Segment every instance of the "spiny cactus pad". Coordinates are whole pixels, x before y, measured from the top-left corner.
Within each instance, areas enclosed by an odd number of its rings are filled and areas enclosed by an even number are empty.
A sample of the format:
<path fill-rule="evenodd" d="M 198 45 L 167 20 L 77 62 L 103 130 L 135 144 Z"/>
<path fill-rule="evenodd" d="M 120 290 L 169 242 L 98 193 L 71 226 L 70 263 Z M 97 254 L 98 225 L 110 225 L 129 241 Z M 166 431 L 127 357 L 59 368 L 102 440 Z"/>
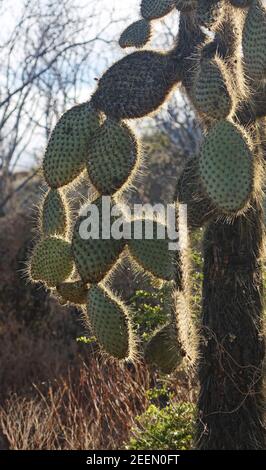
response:
<path fill-rule="evenodd" d="M 71 247 L 69 243 L 61 238 L 51 237 L 41 240 L 35 247 L 30 263 L 30 273 L 32 280 L 44 282 L 49 287 L 53 287 L 66 280 L 71 275 L 73 268 L 73 259 L 71 255 Z"/>
<path fill-rule="evenodd" d="M 174 85 L 180 81 L 181 75 L 180 66 L 173 53 L 166 54 L 150 51 L 137 51 L 123 58 L 108 69 L 99 81 L 97 90 L 93 96 L 92 101 L 95 108 L 116 119 L 129 119 L 142 117 L 154 111 L 161 106 Z"/>
<path fill-rule="evenodd" d="M 207 59 L 201 60 L 200 66 L 195 78 L 195 83 L 193 91 L 193 102 L 198 112 L 205 114 L 214 119 L 223 119 L 229 115 L 232 109 L 233 103 L 228 88 L 228 83 L 225 68 L 220 59 L 215 58 L 211 60 Z"/>
<path fill-rule="evenodd" d="M 199 163 L 201 179 L 207 193 L 218 209 L 227 213 L 236 213 L 243 209 L 251 196 L 253 188 L 253 164 L 252 155 L 249 146 L 241 132 L 237 127 L 228 121 L 219 121 L 208 133 L 202 146 Z"/>
<path fill-rule="evenodd" d="M 89 289 L 88 295 L 87 310 L 92 331 L 103 350 L 112 356 L 119 359 L 125 359 L 130 355 L 131 349 L 131 326 L 129 317 L 126 306 L 109 291 L 99 286 L 94 286 Z"/>
<path fill-rule="evenodd" d="M 243 31 L 243 44 L 244 62 L 247 75 L 253 79 L 260 81 L 266 77 L 266 56 L 265 52 L 266 48 L 266 11 L 260 1 L 254 1 L 250 7 L 247 14 Z"/>
<path fill-rule="evenodd" d="M 54 129 L 50 137 L 44 158 L 43 165 L 44 176 L 46 181 L 51 188 L 57 188 L 66 185 L 75 179 L 85 167 L 88 143 L 93 134 L 96 132 L 100 124 L 100 115 L 93 109 L 89 103 L 84 103 L 68 110 L 60 119 Z"/>
<path fill-rule="evenodd" d="M 125 244 L 125 240 L 116 240 L 111 237 L 110 239 L 103 239 L 102 224 L 102 209 L 101 198 L 86 206 L 90 219 L 93 220 L 93 226 L 92 230 L 99 228 L 99 232 L 95 236 L 99 235 L 99 239 L 92 238 L 94 236 L 87 233 L 87 226 L 91 232 L 91 227 L 90 223 L 88 224 L 86 215 L 81 215 L 77 220 L 74 229 L 72 243 L 72 249 L 75 262 L 77 269 L 82 280 L 87 283 L 96 283 L 102 280 L 118 260 L 120 255 L 123 250 Z M 98 216 L 94 214 L 96 210 L 93 206 L 99 209 L 99 225 L 98 224 Z M 115 219 L 111 217 L 111 226 Z M 104 219 L 103 223 L 105 226 L 106 222 Z"/>
<path fill-rule="evenodd" d="M 160 279 L 168 281 L 174 279 L 175 269 L 175 251 L 169 250 L 169 240 L 167 233 L 166 226 L 150 219 L 136 219 L 131 222 L 131 238 L 128 243 L 129 251 L 134 260 L 147 272 Z M 145 224 L 149 224 L 150 236 L 151 239 L 145 239 Z M 162 233 L 165 239 L 159 239 Z M 136 237 L 136 231 L 138 234 L 138 240 Z"/>
<path fill-rule="evenodd" d="M 145 46 L 149 41 L 151 37 L 151 25 L 149 21 L 143 19 L 135 22 L 130 25 L 126 29 L 121 35 L 119 40 L 119 44 L 121 48 L 133 47 L 137 48 L 141 48 Z"/>
<path fill-rule="evenodd" d="M 174 8 L 175 4 L 175 0 L 142 0 L 141 5 L 141 15 L 145 18 L 150 20 L 160 18 L 166 15 Z"/>
<path fill-rule="evenodd" d="M 54 234 L 65 236 L 67 232 L 68 228 L 68 211 L 67 202 L 65 198 L 60 194 L 59 190 L 49 190 L 44 200 L 41 212 L 41 228 L 42 232 L 45 236 L 56 235 Z"/>
<path fill-rule="evenodd" d="M 177 188 L 177 195 L 179 203 L 187 205 L 187 219 L 188 227 L 192 229 L 201 228 L 211 217 L 215 216 L 215 209 L 209 198 L 207 198 L 202 189 L 201 184 L 198 165 L 199 165 L 198 158 L 193 157 L 188 161 L 179 178 Z"/>
<path fill-rule="evenodd" d="M 100 130 L 90 142 L 88 151 L 87 168 L 90 180 L 96 188 L 102 195 L 106 195 L 114 193 L 123 186 L 129 178 L 136 164 L 138 157 L 138 147 L 137 140 L 132 130 L 126 124 L 116 122 L 110 119 L 107 119 Z"/>
<path fill-rule="evenodd" d="M 156 332 L 152 338 L 149 341 L 145 349 L 145 358 L 148 364 L 157 366 L 163 373 L 168 374 L 174 371 L 181 363 L 183 358 L 181 352 L 179 344 L 177 338 L 177 333 L 173 325 L 169 323 Z"/>
<path fill-rule="evenodd" d="M 79 280 L 79 281 L 66 282 L 59 284 L 56 288 L 56 290 L 60 297 L 60 303 L 68 303 L 68 302 L 79 305 L 87 304 L 87 300 L 88 288 L 86 284 Z"/>

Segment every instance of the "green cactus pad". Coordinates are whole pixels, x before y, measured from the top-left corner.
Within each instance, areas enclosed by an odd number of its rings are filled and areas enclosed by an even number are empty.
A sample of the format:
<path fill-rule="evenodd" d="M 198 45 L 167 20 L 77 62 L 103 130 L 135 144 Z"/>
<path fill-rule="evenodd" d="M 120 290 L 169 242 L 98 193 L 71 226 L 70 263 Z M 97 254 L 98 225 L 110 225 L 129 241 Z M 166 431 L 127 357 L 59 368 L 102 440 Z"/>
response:
<path fill-rule="evenodd" d="M 119 42 L 120 47 L 123 48 L 131 47 L 140 48 L 144 47 L 149 41 L 151 37 L 151 25 L 149 21 L 143 19 L 137 21 L 133 23 L 129 26 L 125 30 L 120 37 Z"/>
<path fill-rule="evenodd" d="M 77 269 L 82 280 L 86 283 L 97 283 L 102 280 L 117 262 L 123 249 L 125 244 L 125 240 L 116 240 L 111 237 L 110 239 L 103 239 L 102 225 L 102 212 L 101 197 L 85 207 L 89 214 L 94 203 L 99 211 L 99 239 L 94 239 L 92 236 L 86 240 L 87 232 L 86 234 L 87 220 L 86 215 L 81 215 L 77 220 L 74 229 L 72 243 L 72 251 Z M 94 222 L 94 226 L 98 225 L 97 216 Z M 114 222 L 114 218 L 111 217 L 110 225 Z M 104 219 L 103 224 L 107 224 Z M 91 214 L 94 213 L 92 208 Z"/>
<path fill-rule="evenodd" d="M 185 12 L 190 11 L 196 9 L 198 0 L 175 0 L 176 8 L 180 11 Z"/>
<path fill-rule="evenodd" d="M 71 282 L 66 282 L 59 284 L 56 288 L 57 292 L 61 298 L 60 301 L 62 304 L 70 302 L 76 305 L 85 305 L 87 302 L 88 286 L 81 281 L 75 281 Z"/>
<path fill-rule="evenodd" d="M 113 294 L 105 288 L 98 286 L 94 286 L 89 289 L 88 295 L 87 310 L 92 331 L 98 342 L 105 352 L 114 357 L 120 359 L 125 359 L 130 355 L 131 345 L 131 327 L 129 317 L 126 306 L 122 304 L 120 300 L 115 298 Z"/>
<path fill-rule="evenodd" d="M 71 247 L 69 243 L 62 239 L 54 237 L 50 237 L 39 242 L 35 248 L 30 263 L 30 273 L 32 280 L 46 283 L 48 287 L 54 287 L 60 283 L 65 281 L 71 274 L 73 269 L 73 260 L 71 254 Z"/>
<path fill-rule="evenodd" d="M 191 158 L 187 163 L 180 176 L 177 187 L 177 195 L 179 203 L 187 205 L 187 222 L 189 228 L 194 229 L 203 227 L 210 219 L 216 215 L 215 209 L 209 198 L 206 197 L 201 187 L 201 183 L 198 171 L 199 171 L 198 166 L 199 165 L 198 158 Z"/>
<path fill-rule="evenodd" d="M 155 221 L 151 221 L 151 235 L 152 239 L 145 239 L 145 223 L 149 219 L 135 219 L 135 220 L 131 222 L 131 238 L 128 243 L 129 252 L 134 260 L 147 272 L 160 279 L 168 281 L 174 279 L 176 267 L 175 259 L 176 255 L 175 251 L 169 250 L 169 239 L 166 230 L 166 226 Z M 159 228 L 159 233 L 161 232 L 165 234 L 165 239 L 160 239 L 156 233 Z M 134 236 L 134 227 L 138 232 L 140 228 L 139 239 L 136 239 L 136 230 Z M 138 225 L 136 225 L 136 220 L 138 220 Z"/>
<path fill-rule="evenodd" d="M 175 5 L 175 0 L 142 0 L 141 5 L 141 14 L 143 18 L 150 20 L 159 18 L 163 17 L 169 13 L 174 7 Z"/>
<path fill-rule="evenodd" d="M 207 193 L 210 198 L 220 211 L 227 213 L 236 213 L 245 207 L 251 196 L 253 188 L 253 164 L 252 155 L 248 144 L 239 128 L 228 121 L 219 121 L 208 133 L 202 146 L 199 163 L 200 175 L 203 185 Z"/>
<path fill-rule="evenodd" d="M 67 232 L 68 228 L 68 209 L 66 200 L 62 196 L 58 190 L 50 190 L 47 194 L 44 200 L 41 213 L 41 229 L 44 236 L 56 235 L 54 234 L 65 236 Z"/>
<path fill-rule="evenodd" d="M 156 332 L 152 338 L 149 341 L 145 349 L 145 358 L 148 364 L 154 365 L 158 367 L 163 373 L 168 374 L 172 372 L 182 363 L 183 357 L 181 351 L 180 346 L 177 339 L 177 334 L 173 325 L 169 323 Z"/>
<path fill-rule="evenodd" d="M 87 167 L 89 178 L 100 194 L 105 195 L 112 194 L 122 187 L 130 177 L 138 159 L 138 146 L 136 138 L 132 130 L 126 124 L 120 123 L 107 119 L 95 137 L 90 141 L 88 152 Z"/>
<path fill-rule="evenodd" d="M 266 48 L 266 11 L 260 1 L 254 1 L 249 8 L 246 18 L 243 30 L 243 38 L 242 42 L 243 46 L 244 62 L 246 74 L 254 80 L 260 81 L 266 77 L 266 56 L 265 52 Z"/>
<path fill-rule="evenodd" d="M 151 113 L 160 107 L 163 103 L 175 84 L 179 82 L 181 78 L 180 65 L 173 52 L 167 54 L 150 51 L 137 51 L 123 58 L 107 70 L 98 83 L 98 87 L 92 98 L 92 102 L 95 108 L 103 112 L 108 116 L 118 120 L 123 119 L 139 118 Z"/>
<path fill-rule="evenodd" d="M 226 72 L 221 60 L 217 58 L 211 60 L 207 59 L 202 59 L 200 65 L 199 70 L 195 78 L 195 84 L 192 91 L 193 103 L 198 112 L 205 114 L 209 117 L 215 119 L 225 119 L 230 113 L 233 106 L 232 100 L 228 88 L 228 81 L 226 76 Z"/>
<path fill-rule="evenodd" d="M 44 158 L 43 165 L 44 176 L 46 181 L 51 188 L 57 188 L 65 185 L 73 181 L 82 171 L 85 167 L 88 143 L 90 139 L 100 126 L 100 115 L 93 109 L 89 103 L 85 103 L 74 107 L 67 111 L 60 119 L 54 129 L 50 137 Z"/>

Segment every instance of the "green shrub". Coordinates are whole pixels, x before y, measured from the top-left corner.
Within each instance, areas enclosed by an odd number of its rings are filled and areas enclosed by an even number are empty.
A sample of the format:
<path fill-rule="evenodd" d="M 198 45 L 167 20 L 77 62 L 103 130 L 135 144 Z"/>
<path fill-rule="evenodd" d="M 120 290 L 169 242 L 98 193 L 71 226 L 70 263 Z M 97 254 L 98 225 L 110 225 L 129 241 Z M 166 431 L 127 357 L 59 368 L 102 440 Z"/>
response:
<path fill-rule="evenodd" d="M 195 416 L 195 407 L 192 403 L 181 402 L 179 403 L 172 403 L 162 409 L 153 404 L 150 405 L 145 413 L 138 417 L 136 427 L 132 430 L 133 436 L 125 449 L 132 450 L 189 450 L 192 446 L 193 432 Z"/>
<path fill-rule="evenodd" d="M 130 304 L 134 313 L 134 322 L 137 326 L 139 336 L 144 342 L 149 340 L 155 329 L 165 324 L 170 319 L 170 310 L 171 292 L 166 284 L 165 285 L 161 288 L 147 291 L 145 290 L 137 290 L 131 298 L 130 300 Z"/>

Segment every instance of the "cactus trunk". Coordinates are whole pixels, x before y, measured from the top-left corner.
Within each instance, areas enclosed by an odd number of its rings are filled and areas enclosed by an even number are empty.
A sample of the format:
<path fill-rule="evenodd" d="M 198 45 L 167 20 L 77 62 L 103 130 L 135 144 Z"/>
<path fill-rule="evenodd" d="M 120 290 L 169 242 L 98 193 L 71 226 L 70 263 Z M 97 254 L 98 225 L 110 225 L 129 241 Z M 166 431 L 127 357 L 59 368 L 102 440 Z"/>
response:
<path fill-rule="evenodd" d="M 197 447 L 201 449 L 230 449 L 239 450 L 264 448 L 265 440 L 265 431 L 263 425 L 262 365 L 264 354 L 262 323 L 263 308 L 261 259 L 263 235 L 263 225 L 261 208 L 257 204 L 256 211 L 252 210 L 245 216 L 240 216 L 232 224 L 210 223 L 206 231 L 204 243 L 204 271 L 201 358 L 199 373 L 200 384 L 199 405 L 199 416 L 197 432 Z"/>

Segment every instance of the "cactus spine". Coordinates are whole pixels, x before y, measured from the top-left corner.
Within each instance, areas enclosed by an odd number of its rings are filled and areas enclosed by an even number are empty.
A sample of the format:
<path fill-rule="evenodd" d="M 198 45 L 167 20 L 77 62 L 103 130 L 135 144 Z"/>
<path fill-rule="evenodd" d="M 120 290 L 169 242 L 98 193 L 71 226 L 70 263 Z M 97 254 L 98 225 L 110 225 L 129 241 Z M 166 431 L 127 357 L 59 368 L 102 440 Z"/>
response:
<path fill-rule="evenodd" d="M 155 240 L 105 240 L 81 239 L 82 215 L 76 222 L 72 236 L 72 252 L 65 231 L 65 208 L 59 193 L 50 193 L 43 207 L 42 237 L 33 254 L 30 264 L 32 278 L 57 288 L 62 297 L 82 303 L 86 293 L 88 322 L 102 349 L 119 359 L 131 357 L 135 348 L 129 312 L 123 303 L 104 284 L 107 275 L 117 264 L 126 246 L 143 269 L 164 280 L 176 280 L 176 316 L 171 323 L 155 334 L 147 347 L 146 358 L 168 372 L 178 365 L 183 354 L 194 364 L 198 362 L 200 386 L 196 446 L 201 449 L 235 449 L 239 450 L 264 448 L 265 434 L 262 423 L 262 364 L 264 355 L 262 319 L 263 314 L 261 261 L 264 232 L 262 208 L 263 188 L 262 178 L 265 149 L 262 138 L 266 117 L 265 78 L 265 35 L 266 13 L 261 0 L 141 0 L 141 19 L 130 26 L 120 37 L 121 46 L 142 47 L 149 40 L 150 22 L 169 13 L 176 7 L 181 11 L 178 37 L 173 50 L 163 53 L 147 50 L 133 52 L 116 63 L 103 75 L 90 102 L 74 108 L 62 117 L 51 136 L 43 163 L 45 180 L 53 192 L 73 182 L 86 167 L 90 178 L 100 195 L 109 194 L 115 199 L 139 166 L 137 143 L 124 120 L 140 118 L 157 110 L 165 101 L 172 89 L 181 82 L 192 102 L 206 134 L 200 153 L 191 167 L 185 168 L 177 189 L 178 198 L 187 202 L 190 228 L 206 225 L 204 237 L 204 283 L 201 327 L 199 336 L 190 309 L 189 263 L 186 250 L 174 264 L 164 245 Z M 72 271 L 74 264 L 81 278 L 80 284 L 73 289 Z M 75 298 L 75 292 L 81 288 L 82 295 Z M 203 26 L 213 34 L 204 35 Z M 201 340 L 198 360 L 198 336 Z M 157 352 L 163 347 L 162 357 Z"/>

